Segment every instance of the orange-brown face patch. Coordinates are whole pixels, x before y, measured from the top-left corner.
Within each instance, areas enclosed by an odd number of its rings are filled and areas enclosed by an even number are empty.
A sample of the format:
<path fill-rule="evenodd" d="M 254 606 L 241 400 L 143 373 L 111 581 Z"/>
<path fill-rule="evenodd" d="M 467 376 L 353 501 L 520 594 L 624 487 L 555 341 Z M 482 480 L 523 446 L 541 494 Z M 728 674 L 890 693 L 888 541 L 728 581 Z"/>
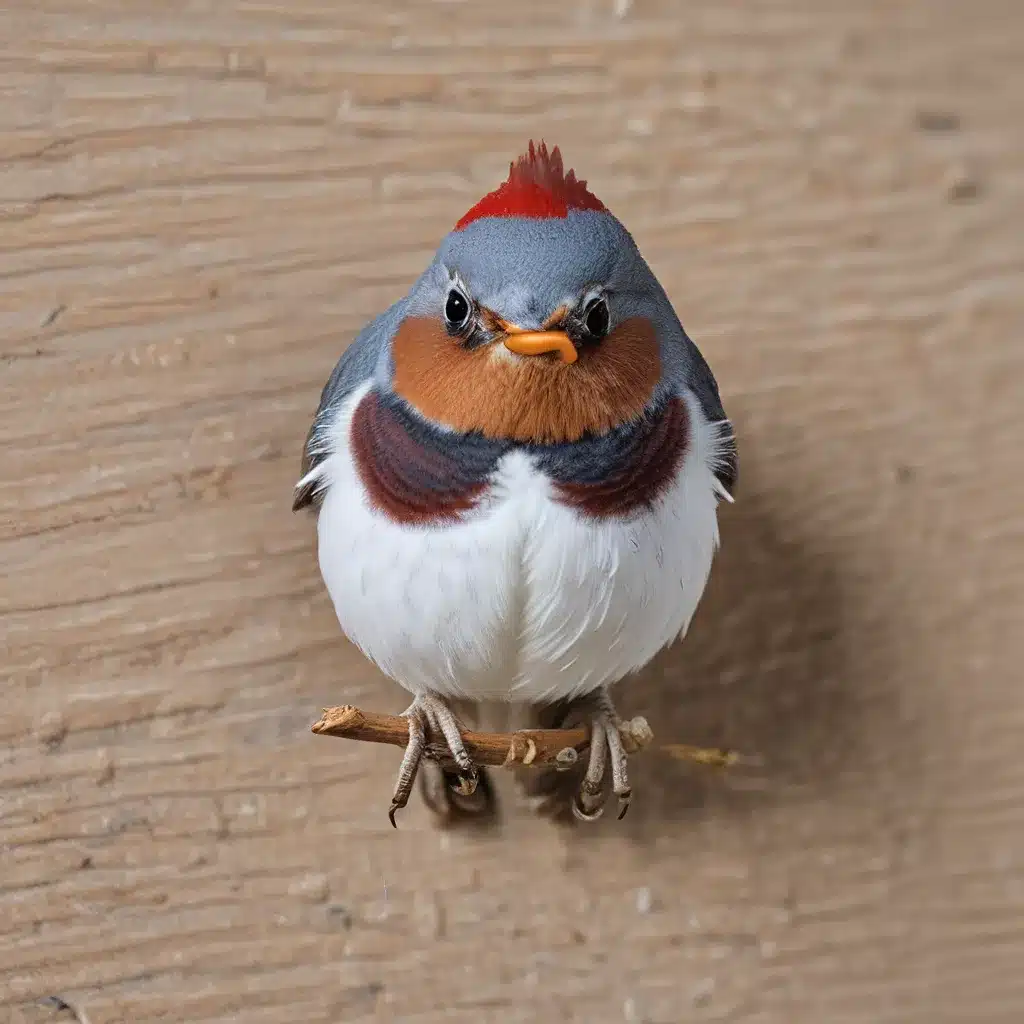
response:
<path fill-rule="evenodd" d="M 579 440 L 586 432 L 602 433 L 638 415 L 650 399 L 660 377 L 660 356 L 654 326 L 643 317 L 625 321 L 597 345 L 584 345 L 575 364 L 562 363 L 556 356 L 511 357 L 499 342 L 468 350 L 449 335 L 440 321 L 426 318 L 407 318 L 394 338 L 395 390 L 428 418 L 460 431 L 480 431 L 487 437 L 538 443 L 555 443 Z"/>

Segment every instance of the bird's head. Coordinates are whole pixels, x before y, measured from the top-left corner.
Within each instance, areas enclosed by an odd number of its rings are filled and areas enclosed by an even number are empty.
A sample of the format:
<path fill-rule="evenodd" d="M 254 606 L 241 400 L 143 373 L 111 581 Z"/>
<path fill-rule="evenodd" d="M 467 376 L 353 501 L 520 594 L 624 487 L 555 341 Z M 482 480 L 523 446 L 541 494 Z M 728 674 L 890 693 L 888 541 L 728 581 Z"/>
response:
<path fill-rule="evenodd" d="M 684 337 L 666 296 L 624 227 L 571 171 L 565 172 L 559 150 L 533 144 L 512 166 L 507 180 L 472 207 L 446 236 L 430 266 L 411 290 L 391 346 L 392 388 L 425 417 L 452 429 L 523 442 L 554 443 L 576 440 L 587 433 L 601 433 L 640 415 L 672 378 L 686 375 Z"/>

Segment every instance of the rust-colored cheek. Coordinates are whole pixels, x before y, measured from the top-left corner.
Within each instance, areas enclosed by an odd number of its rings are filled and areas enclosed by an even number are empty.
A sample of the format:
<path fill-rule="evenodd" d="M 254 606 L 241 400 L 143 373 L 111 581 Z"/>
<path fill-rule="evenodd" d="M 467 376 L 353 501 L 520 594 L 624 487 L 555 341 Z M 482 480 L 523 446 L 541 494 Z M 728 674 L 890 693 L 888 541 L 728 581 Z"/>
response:
<path fill-rule="evenodd" d="M 512 358 L 492 344 L 468 350 L 450 337 L 439 319 L 407 318 L 400 327 L 393 342 L 394 389 L 429 419 L 461 431 L 478 431 L 488 437 L 525 442 L 554 443 L 573 441 L 588 433 L 602 433 L 639 415 L 652 397 L 661 372 L 658 340 L 653 324 L 643 317 L 625 321 L 599 344 L 583 346 L 574 364 L 543 358 Z"/>

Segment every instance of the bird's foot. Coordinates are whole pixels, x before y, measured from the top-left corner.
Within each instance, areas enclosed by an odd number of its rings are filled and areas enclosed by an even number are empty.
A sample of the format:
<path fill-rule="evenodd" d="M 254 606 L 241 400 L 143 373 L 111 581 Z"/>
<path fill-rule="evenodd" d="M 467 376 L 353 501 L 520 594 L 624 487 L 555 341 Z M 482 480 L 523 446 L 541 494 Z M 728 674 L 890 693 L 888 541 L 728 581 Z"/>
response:
<path fill-rule="evenodd" d="M 458 770 L 444 773 L 445 780 L 450 775 L 453 794 L 466 799 L 472 798 L 476 792 L 480 776 L 479 771 L 470 758 L 461 736 L 458 720 L 443 698 L 433 693 L 418 694 L 408 709 L 401 714 L 409 721 L 409 740 L 401 763 L 388 817 L 396 829 L 395 813 L 407 805 L 426 747 L 428 733 L 443 736 Z"/>
<path fill-rule="evenodd" d="M 603 688 L 587 699 L 593 709 L 590 715 L 591 735 L 587 768 L 579 789 L 572 802 L 573 815 L 581 821 L 593 821 L 602 816 L 606 799 L 604 781 L 610 760 L 612 791 L 618 799 L 618 819 L 622 819 L 628 811 L 631 795 L 628 773 L 628 754 L 634 752 L 649 741 L 650 730 L 645 720 L 639 718 L 625 723 L 617 713 L 607 689 Z"/>

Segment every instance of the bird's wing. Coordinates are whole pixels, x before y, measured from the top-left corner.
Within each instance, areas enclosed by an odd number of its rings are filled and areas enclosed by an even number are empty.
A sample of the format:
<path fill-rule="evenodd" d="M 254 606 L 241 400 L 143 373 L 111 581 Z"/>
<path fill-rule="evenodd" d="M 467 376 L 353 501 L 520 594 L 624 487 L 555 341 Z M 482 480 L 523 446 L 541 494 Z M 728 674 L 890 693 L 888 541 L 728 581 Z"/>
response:
<path fill-rule="evenodd" d="M 326 434 L 333 413 L 344 399 L 361 384 L 370 379 L 377 369 L 382 350 L 393 334 L 403 314 L 403 301 L 399 301 L 368 323 L 342 354 L 323 389 L 318 407 L 303 446 L 300 478 L 295 487 L 292 510 L 298 510 L 319 502 L 322 490 L 322 482 L 318 471 L 331 452 Z"/>
<path fill-rule="evenodd" d="M 696 397 L 707 420 L 717 426 L 718 432 L 714 472 L 719 484 L 731 501 L 738 477 L 738 456 L 734 428 L 724 409 L 715 377 L 701 352 L 683 331 L 690 358 L 690 372 L 686 383 Z"/>

